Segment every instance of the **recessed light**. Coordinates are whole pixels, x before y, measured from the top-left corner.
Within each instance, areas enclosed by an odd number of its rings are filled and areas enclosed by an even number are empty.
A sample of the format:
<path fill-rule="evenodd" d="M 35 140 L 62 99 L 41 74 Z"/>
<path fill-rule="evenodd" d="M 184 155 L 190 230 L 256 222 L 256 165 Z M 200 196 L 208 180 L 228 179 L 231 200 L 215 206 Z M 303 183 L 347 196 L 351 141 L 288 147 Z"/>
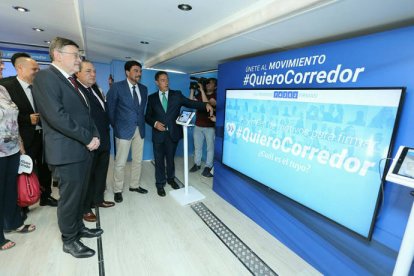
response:
<path fill-rule="evenodd" d="M 42 32 L 45 30 L 43 29 L 34 27 L 31 29 L 37 32 Z"/>
<path fill-rule="evenodd" d="M 125 59 L 131 59 L 131 57 L 130 56 L 126 56 Z"/>
<path fill-rule="evenodd" d="M 144 44 L 148 44 L 150 43 L 146 41 L 142 41 L 139 43 Z"/>
<path fill-rule="evenodd" d="M 20 12 L 29 12 L 30 10 L 26 8 L 19 6 L 13 6 L 14 9 Z"/>
<path fill-rule="evenodd" d="M 188 4 L 179 4 L 178 7 L 180 10 L 185 11 L 190 11 L 192 8 L 192 6 Z"/>
<path fill-rule="evenodd" d="M 45 40 L 44 42 L 47 44 L 50 44 L 52 42 L 50 41 Z"/>

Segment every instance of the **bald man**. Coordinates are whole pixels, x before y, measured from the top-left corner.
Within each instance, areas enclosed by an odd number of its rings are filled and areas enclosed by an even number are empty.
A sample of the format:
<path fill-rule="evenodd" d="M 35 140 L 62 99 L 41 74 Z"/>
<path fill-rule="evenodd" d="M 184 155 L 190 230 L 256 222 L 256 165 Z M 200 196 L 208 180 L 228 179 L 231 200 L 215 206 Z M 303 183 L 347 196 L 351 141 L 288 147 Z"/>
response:
<path fill-rule="evenodd" d="M 19 112 L 18 119 L 19 131 L 23 141 L 26 153 L 31 157 L 34 163 L 34 167 L 40 181 L 42 193 L 40 203 L 41 206 L 57 206 L 57 201 L 51 195 L 51 174 L 46 163 L 45 163 L 42 155 L 43 151 L 42 130 L 39 114 L 37 111 L 33 98 L 31 89 L 34 78 L 36 74 L 39 70 L 39 66 L 36 61 L 31 58 L 23 57 L 16 58 L 14 65 L 17 73 L 17 77 L 3 84 L 8 91 L 13 102 L 18 106 Z"/>

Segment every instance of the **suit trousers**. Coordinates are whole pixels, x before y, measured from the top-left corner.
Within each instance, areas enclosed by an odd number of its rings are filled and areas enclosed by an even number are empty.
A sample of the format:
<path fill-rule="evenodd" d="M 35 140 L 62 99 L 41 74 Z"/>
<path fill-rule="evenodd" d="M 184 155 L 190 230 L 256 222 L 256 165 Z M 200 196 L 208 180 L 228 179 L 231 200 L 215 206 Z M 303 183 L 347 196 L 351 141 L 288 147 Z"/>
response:
<path fill-rule="evenodd" d="M 20 156 L 19 152 L 9 156 L 0 157 L 0 245 L 5 239 L 3 230 L 14 230 L 19 227 L 23 224 L 23 219 L 21 215 L 21 208 L 17 204 L 17 191 L 16 187 L 17 179 L 17 175 L 19 164 Z"/>
<path fill-rule="evenodd" d="M 137 188 L 140 186 L 140 182 L 142 162 L 143 151 L 144 143 L 144 139 L 140 135 L 138 126 L 135 131 L 134 135 L 131 140 L 128 140 L 116 138 L 116 154 L 114 168 L 114 181 L 113 192 L 116 193 L 122 192 L 124 187 L 125 172 L 125 168 L 129 153 L 130 149 L 132 150 L 131 175 L 131 180 L 129 186 L 131 188 Z"/>
<path fill-rule="evenodd" d="M 156 187 L 161 188 L 165 186 L 166 180 L 170 181 L 174 180 L 175 176 L 175 168 L 174 159 L 176 150 L 178 143 L 173 141 L 167 133 L 163 142 L 159 143 L 153 142 L 153 148 L 155 163 L 155 169 Z M 167 177 L 165 176 L 167 172 Z"/>
<path fill-rule="evenodd" d="M 37 175 L 39 179 L 42 194 L 41 195 L 42 199 L 47 199 L 51 194 L 52 190 L 51 189 L 51 173 L 48 166 L 45 161 L 43 157 L 43 143 L 42 139 L 43 139 L 41 131 L 36 131 L 34 135 L 33 141 L 30 146 L 25 146 L 26 153 L 32 158 L 34 164 L 34 168 Z"/>
<path fill-rule="evenodd" d="M 88 188 L 84 205 L 84 213 L 91 212 L 91 206 L 102 203 L 104 200 L 104 191 L 105 193 L 107 175 L 109 163 L 109 159 L 110 153 L 106 150 L 96 150 L 93 155 L 93 159 L 90 172 L 91 171 Z"/>
<path fill-rule="evenodd" d="M 64 243 L 73 241 L 79 238 L 78 236 L 78 232 L 85 227 L 83 220 L 83 210 L 85 198 L 88 187 L 90 171 L 90 166 L 91 168 L 93 153 L 87 155 L 86 159 L 80 162 L 53 166 L 52 167 L 59 177 L 59 192 L 60 196 L 57 209 L 58 222 L 59 228 L 62 234 L 62 239 Z"/>

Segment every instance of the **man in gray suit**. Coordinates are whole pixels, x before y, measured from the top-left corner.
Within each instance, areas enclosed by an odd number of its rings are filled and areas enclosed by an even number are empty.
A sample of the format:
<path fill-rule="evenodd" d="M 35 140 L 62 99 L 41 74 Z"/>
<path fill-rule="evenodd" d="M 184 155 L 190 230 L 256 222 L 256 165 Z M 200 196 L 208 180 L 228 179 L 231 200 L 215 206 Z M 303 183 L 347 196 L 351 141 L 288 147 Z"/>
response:
<path fill-rule="evenodd" d="M 59 189 L 60 197 L 57 210 L 59 228 L 62 234 L 63 246 L 63 251 L 72 255 L 77 258 L 92 257 L 96 252 L 80 242 L 80 238 L 84 237 L 88 238 L 97 237 L 103 233 L 102 229 L 87 229 L 83 222 L 83 205 L 88 186 L 89 174 L 93 153 L 100 145 L 99 135 L 90 114 L 88 99 L 78 88 L 72 75 L 78 71 L 81 60 L 78 45 L 74 42 L 68 39 L 57 37 L 50 44 L 49 53 L 53 64 L 47 69 L 39 71 L 33 83 L 33 96 L 41 118 L 42 122 L 46 161 L 51 167 L 54 175 L 59 176 Z"/>

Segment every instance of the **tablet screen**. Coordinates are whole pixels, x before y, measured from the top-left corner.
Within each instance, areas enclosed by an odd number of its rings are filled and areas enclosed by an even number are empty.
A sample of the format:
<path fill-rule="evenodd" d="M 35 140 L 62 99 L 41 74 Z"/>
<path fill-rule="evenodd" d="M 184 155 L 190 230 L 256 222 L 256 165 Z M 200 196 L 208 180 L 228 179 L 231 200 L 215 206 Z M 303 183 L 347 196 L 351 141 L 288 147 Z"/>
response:
<path fill-rule="evenodd" d="M 193 115 L 194 112 L 188 111 L 182 111 L 182 112 L 178 118 L 177 117 L 177 122 L 180 122 L 185 124 L 190 123 L 188 122 L 192 119 Z"/>
<path fill-rule="evenodd" d="M 398 160 L 393 172 L 395 174 L 411 178 L 414 178 L 414 149 L 412 148 L 404 148 L 403 152 Z"/>

